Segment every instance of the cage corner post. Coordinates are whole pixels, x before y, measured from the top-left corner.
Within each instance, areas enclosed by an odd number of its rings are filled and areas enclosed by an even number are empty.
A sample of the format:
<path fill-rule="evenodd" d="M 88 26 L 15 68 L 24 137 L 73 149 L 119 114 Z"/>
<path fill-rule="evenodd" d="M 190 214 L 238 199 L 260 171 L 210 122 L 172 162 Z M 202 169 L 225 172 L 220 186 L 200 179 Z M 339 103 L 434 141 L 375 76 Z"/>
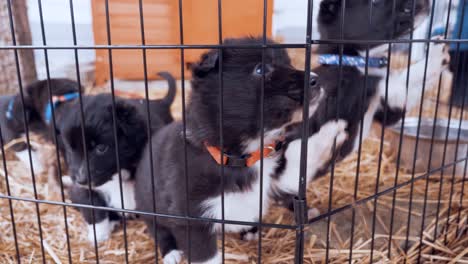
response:
<path fill-rule="evenodd" d="M 0 93 L 4 94 L 17 92 L 18 83 L 16 73 L 16 64 L 13 50 L 5 49 L 0 51 L 0 63 L 2 70 L 0 73 Z M 28 17 L 26 4 L 26 0 L 18 0 L 12 2 L 12 8 L 14 20 L 17 44 L 22 45 L 30 45 L 32 42 L 31 32 L 28 21 Z M 29 83 L 37 79 L 34 58 L 34 53 L 32 49 L 19 50 L 19 58 L 23 81 L 25 83 Z M 12 38 L 9 24 L 8 6 L 7 1 L 2 1 L 0 4 L 0 43 L 3 45 L 12 45 Z"/>

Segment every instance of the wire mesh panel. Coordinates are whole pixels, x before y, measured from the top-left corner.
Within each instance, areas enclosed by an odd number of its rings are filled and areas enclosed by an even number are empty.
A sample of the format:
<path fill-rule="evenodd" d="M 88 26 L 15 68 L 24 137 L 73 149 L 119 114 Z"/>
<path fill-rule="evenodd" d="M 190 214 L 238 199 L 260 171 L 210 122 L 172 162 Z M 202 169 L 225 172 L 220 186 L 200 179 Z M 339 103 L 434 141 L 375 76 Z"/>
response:
<path fill-rule="evenodd" d="M 55 30 L 48 25 L 51 1 L 31 1 L 29 13 L 40 21 L 32 45 L 19 42 L 17 10 L 12 0 L 2 0 L 0 14 L 7 13 L 8 29 L 0 50 L 14 55 L 15 94 L 0 97 L 0 135 L 2 163 L 0 170 L 0 263 L 106 262 L 117 263 L 309 263 L 468 262 L 468 219 L 466 177 L 468 149 L 468 127 L 465 114 L 467 92 L 467 0 L 318 0 L 298 1 L 303 19 L 300 43 L 273 33 L 276 12 L 281 12 L 279 1 L 257 0 L 241 4 L 231 0 L 205 1 L 92 1 L 95 43 L 80 44 L 78 1 L 63 1 L 67 14 L 55 14 L 68 18 L 70 44 L 64 45 L 47 38 Z M 32 51 L 44 61 L 36 66 L 45 76 L 44 80 L 24 83 L 24 62 L 19 58 L 22 51 Z M 85 51 L 95 51 L 95 83 L 89 86 L 82 74 L 86 65 L 80 55 Z M 66 78 L 57 73 L 58 51 L 67 51 L 73 64 Z"/>

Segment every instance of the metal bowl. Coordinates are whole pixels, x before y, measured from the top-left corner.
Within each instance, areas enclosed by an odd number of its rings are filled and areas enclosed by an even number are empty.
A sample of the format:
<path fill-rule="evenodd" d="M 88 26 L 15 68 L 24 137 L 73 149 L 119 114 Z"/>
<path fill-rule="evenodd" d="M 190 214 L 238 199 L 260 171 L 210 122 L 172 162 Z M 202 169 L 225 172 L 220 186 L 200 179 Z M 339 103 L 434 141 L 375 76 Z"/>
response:
<path fill-rule="evenodd" d="M 426 172 L 429 170 L 434 172 L 443 170 L 444 174 L 453 175 L 454 169 L 457 176 L 463 176 L 465 172 L 466 157 L 468 156 L 468 121 L 462 121 L 460 127 L 460 120 L 451 120 L 449 124 L 448 119 L 437 119 L 434 124 L 434 120 L 429 118 L 422 118 L 420 122 L 419 135 L 418 134 L 418 118 L 406 118 L 403 128 L 403 132 L 400 159 L 400 166 L 409 172 L 420 173 Z M 389 128 L 391 145 L 397 154 L 400 143 L 401 122 Z M 417 137 L 418 138 L 416 158 L 416 163 L 414 161 Z M 455 167 L 450 165 L 456 163 Z"/>

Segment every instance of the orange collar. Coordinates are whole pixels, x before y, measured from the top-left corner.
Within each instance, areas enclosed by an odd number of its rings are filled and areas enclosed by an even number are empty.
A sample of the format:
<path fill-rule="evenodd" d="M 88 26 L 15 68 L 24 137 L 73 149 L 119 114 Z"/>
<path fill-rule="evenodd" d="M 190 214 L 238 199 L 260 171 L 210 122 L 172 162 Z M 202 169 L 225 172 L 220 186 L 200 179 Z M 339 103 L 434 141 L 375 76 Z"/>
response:
<path fill-rule="evenodd" d="M 215 146 L 211 146 L 206 142 L 204 142 L 205 147 L 214 160 L 220 165 L 235 167 L 250 167 L 254 165 L 258 161 L 261 159 L 261 151 L 260 149 L 254 152 L 239 157 L 233 156 L 226 154 L 223 155 L 223 159 L 221 162 L 221 151 L 219 147 Z M 264 146 L 263 151 L 263 158 L 267 158 L 273 154 L 277 151 L 280 150 L 283 144 L 283 141 L 275 141 L 277 142 Z"/>

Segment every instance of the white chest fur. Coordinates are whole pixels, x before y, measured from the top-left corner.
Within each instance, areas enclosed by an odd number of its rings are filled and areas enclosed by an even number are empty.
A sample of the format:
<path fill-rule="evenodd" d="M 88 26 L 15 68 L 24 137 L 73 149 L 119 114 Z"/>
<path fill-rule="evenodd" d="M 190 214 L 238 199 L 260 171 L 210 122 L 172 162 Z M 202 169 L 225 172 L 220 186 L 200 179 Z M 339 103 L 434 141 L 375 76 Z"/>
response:
<path fill-rule="evenodd" d="M 100 186 L 95 188 L 94 189 L 102 194 L 108 206 L 114 208 L 122 209 L 122 202 L 120 189 L 119 174 L 114 174 L 111 180 Z M 136 208 L 135 195 L 135 186 L 134 181 L 128 180 L 124 180 L 129 178 L 130 173 L 126 170 L 121 170 L 122 180 L 122 186 L 123 204 L 125 209 L 133 210 Z"/>
<path fill-rule="evenodd" d="M 224 198 L 224 219 L 227 220 L 254 222 L 258 222 L 259 218 L 260 198 L 262 202 L 262 213 L 265 214 L 268 209 L 268 203 L 269 199 L 268 195 L 271 183 L 271 176 L 275 171 L 279 157 L 273 157 L 269 158 L 265 158 L 263 166 L 263 188 L 262 197 L 260 197 L 260 160 L 252 167 L 252 170 L 256 170 L 257 176 L 250 189 L 243 192 L 225 193 Z M 221 196 L 217 196 L 204 201 L 203 206 L 205 210 L 202 216 L 203 217 L 222 220 L 222 205 Z M 230 232 L 238 232 L 250 228 L 250 226 L 240 225 L 225 225 L 225 231 Z M 214 229 L 216 231 L 221 231 L 221 224 L 215 224 Z"/>

